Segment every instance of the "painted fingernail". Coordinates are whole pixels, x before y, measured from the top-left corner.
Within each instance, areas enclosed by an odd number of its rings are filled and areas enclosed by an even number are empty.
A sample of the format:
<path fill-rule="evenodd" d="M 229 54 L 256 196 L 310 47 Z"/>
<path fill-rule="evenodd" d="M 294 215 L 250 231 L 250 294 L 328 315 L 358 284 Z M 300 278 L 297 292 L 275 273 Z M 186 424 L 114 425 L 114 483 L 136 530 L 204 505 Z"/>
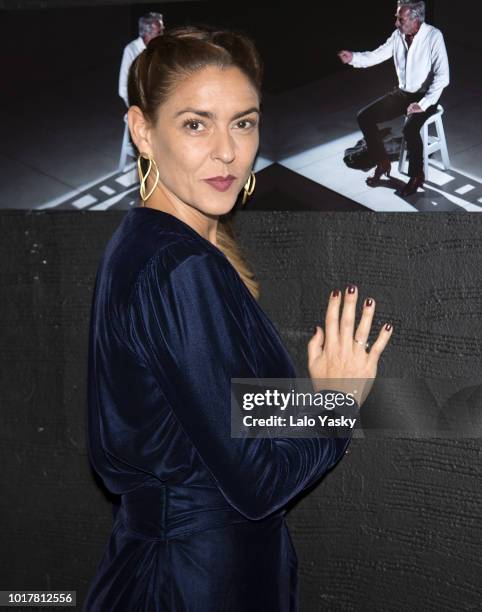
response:
<path fill-rule="evenodd" d="M 390 331 L 392 329 L 392 325 L 387 323 L 385 326 L 386 331 Z"/>
<path fill-rule="evenodd" d="M 353 294 L 355 291 L 357 286 L 349 284 L 347 290 L 349 294 Z"/>
<path fill-rule="evenodd" d="M 373 299 L 369 298 L 367 298 L 365 302 L 365 306 L 368 307 L 370 307 L 373 303 Z"/>
<path fill-rule="evenodd" d="M 332 292 L 332 296 L 334 297 L 338 297 L 339 293 L 339 289 L 335 288 Z"/>
<path fill-rule="evenodd" d="M 316 325 L 313 329 L 313 335 L 314 335 L 316 334 L 318 330 L 318 329 Z"/>

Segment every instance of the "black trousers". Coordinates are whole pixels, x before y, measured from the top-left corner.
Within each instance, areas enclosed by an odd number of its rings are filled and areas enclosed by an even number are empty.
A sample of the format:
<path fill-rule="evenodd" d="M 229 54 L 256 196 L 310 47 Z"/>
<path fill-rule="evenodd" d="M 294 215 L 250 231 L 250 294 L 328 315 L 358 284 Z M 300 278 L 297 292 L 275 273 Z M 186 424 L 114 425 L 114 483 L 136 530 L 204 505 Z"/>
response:
<path fill-rule="evenodd" d="M 425 94 L 424 90 L 412 93 L 396 88 L 394 90 L 379 98 L 358 112 L 357 119 L 366 141 L 369 155 L 377 163 L 387 156 L 377 123 L 387 121 L 407 114 L 407 108 L 411 103 L 418 102 Z M 409 176 L 413 177 L 423 171 L 423 144 L 420 132 L 422 126 L 428 118 L 436 112 L 437 104 L 428 107 L 424 112 L 410 114 L 404 126 L 403 131 L 406 140 L 409 162 Z"/>

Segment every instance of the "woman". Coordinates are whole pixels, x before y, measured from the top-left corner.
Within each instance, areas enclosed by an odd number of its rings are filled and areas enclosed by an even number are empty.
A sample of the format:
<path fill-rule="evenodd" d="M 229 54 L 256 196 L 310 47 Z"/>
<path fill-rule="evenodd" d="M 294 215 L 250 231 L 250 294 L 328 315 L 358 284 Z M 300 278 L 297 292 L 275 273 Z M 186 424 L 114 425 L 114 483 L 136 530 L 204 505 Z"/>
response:
<path fill-rule="evenodd" d="M 134 63 L 129 76 L 129 129 L 139 153 L 142 206 L 129 211 L 108 244 L 99 267 L 92 308 L 89 353 L 89 391 L 88 436 L 90 459 L 109 490 L 122 497 L 110 539 L 85 601 L 83 611 L 293 612 L 297 610 L 297 558 L 284 518 L 286 502 L 323 475 L 344 453 L 348 439 L 250 439 L 230 437 L 230 378 L 296 378 L 296 370 L 276 330 L 256 301 L 257 286 L 224 222 L 242 189 L 247 198 L 255 184 L 252 169 L 259 142 L 261 63 L 252 43 L 241 34 L 183 27 L 153 40 Z M 333 291 L 327 308 L 326 333 L 318 326 L 308 345 L 308 364 L 311 378 L 374 378 L 379 356 L 390 338 L 391 328 L 382 329 L 369 354 L 365 349 L 374 311 L 374 301 L 367 302 L 354 340 L 353 334 L 357 289 L 351 286 L 345 294 L 343 312 L 339 322 L 341 293 Z"/>

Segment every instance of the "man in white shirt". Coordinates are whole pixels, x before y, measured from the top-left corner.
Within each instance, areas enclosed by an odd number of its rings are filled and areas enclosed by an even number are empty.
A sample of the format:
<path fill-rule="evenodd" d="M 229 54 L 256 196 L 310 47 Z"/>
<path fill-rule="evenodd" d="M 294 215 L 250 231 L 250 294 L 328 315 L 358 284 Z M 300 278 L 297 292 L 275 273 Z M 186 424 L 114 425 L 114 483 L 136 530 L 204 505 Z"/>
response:
<path fill-rule="evenodd" d="M 136 57 L 144 50 L 151 39 L 163 34 L 165 28 L 162 13 L 151 12 L 139 18 L 139 36 L 128 44 L 124 49 L 122 59 L 119 77 L 119 96 L 124 100 L 127 107 L 129 107 L 127 85 L 129 68 Z"/>
<path fill-rule="evenodd" d="M 375 65 L 393 57 L 398 78 L 399 86 L 361 110 L 357 115 L 357 119 L 366 141 L 369 154 L 377 165 L 374 174 L 366 180 L 370 186 L 376 185 L 383 174 L 390 175 L 391 164 L 386 152 L 377 126 L 378 122 L 388 121 L 404 114 L 408 117 L 403 129 L 409 156 L 409 181 L 398 193 L 403 196 L 408 196 L 416 192 L 418 187 L 422 187 L 425 179 L 423 168 L 423 146 L 420 130 L 425 121 L 437 111 L 437 104 L 443 89 L 449 84 L 449 71 L 448 58 L 442 33 L 434 27 L 425 23 L 425 2 L 410 2 L 399 0 L 396 15 L 395 30 L 385 43 L 373 51 L 362 52 L 340 51 L 338 55 L 343 63 L 348 64 L 356 68 L 364 68 Z"/>

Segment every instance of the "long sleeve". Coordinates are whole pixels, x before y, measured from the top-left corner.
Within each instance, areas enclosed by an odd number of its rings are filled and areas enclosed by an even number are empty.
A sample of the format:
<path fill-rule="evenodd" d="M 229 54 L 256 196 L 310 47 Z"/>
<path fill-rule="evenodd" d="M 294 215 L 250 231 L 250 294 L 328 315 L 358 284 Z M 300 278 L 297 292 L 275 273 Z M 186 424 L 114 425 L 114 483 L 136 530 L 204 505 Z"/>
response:
<path fill-rule="evenodd" d="M 425 95 L 418 103 L 421 108 L 425 111 L 430 106 L 437 103 L 441 95 L 444 88 L 449 84 L 450 80 L 449 63 L 446 48 L 444 41 L 443 35 L 439 30 L 434 37 L 431 51 L 432 57 L 432 65 L 433 79 L 428 90 Z"/>
<path fill-rule="evenodd" d="M 372 51 L 358 52 L 353 52 L 353 57 L 350 65 L 356 68 L 366 68 L 383 62 L 393 56 L 393 48 L 395 31 L 386 41 L 376 49 Z"/>
<path fill-rule="evenodd" d="M 237 272 L 223 255 L 207 251 L 194 241 L 187 240 L 163 249 L 140 274 L 129 303 L 129 342 L 151 370 L 167 403 L 204 464 L 213 477 L 227 501 L 247 518 L 258 519 L 271 514 L 326 472 L 344 453 L 350 438 L 231 438 L 231 378 L 256 378 L 256 355 L 253 349 L 245 316 L 245 299 Z M 154 431 L 150 446 L 156 448 Z"/>
<path fill-rule="evenodd" d="M 127 84 L 128 78 L 128 74 L 130 66 L 134 58 L 128 44 L 124 49 L 121 64 L 119 75 L 118 91 L 119 95 L 124 101 L 127 107 L 129 107 L 128 94 Z"/>

